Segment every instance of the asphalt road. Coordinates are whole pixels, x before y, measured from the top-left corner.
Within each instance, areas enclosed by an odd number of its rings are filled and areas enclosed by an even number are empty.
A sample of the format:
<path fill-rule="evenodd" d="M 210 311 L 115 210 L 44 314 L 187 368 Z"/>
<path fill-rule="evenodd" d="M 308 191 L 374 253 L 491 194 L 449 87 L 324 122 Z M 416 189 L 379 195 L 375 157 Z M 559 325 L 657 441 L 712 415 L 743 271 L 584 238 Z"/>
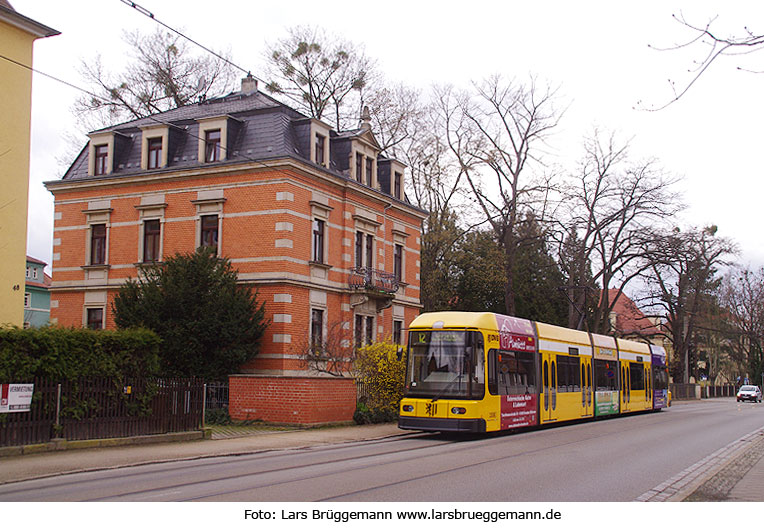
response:
<path fill-rule="evenodd" d="M 433 501 L 456 502 L 489 501 L 630 501 L 717 450 L 764 424 L 764 404 L 738 403 L 729 398 L 715 401 L 677 405 L 665 411 L 517 433 L 467 437 L 424 434 L 351 444 L 157 464 L 60 476 L 0 486 L 0 501 L 352 501 Z"/>

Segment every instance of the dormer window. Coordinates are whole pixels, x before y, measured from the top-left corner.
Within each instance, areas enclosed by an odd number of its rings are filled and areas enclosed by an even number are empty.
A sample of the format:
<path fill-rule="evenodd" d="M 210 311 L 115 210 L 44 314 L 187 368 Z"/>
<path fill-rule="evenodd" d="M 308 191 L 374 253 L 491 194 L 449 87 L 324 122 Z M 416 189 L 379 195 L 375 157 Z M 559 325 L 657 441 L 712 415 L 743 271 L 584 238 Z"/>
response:
<path fill-rule="evenodd" d="M 159 138 L 152 138 L 148 139 L 148 158 L 147 169 L 155 169 L 162 166 L 162 160 L 163 140 L 160 136 Z"/>
<path fill-rule="evenodd" d="M 221 160 L 221 129 L 213 129 L 205 131 L 205 162 L 215 162 Z"/>
<path fill-rule="evenodd" d="M 398 199 L 402 199 L 402 174 L 398 172 L 394 172 L 394 197 Z"/>
<path fill-rule="evenodd" d="M 109 149 L 107 143 L 102 145 L 96 145 L 94 148 L 94 175 L 103 175 L 107 174 L 108 170 L 108 157 Z"/>
<path fill-rule="evenodd" d="M 370 157 L 366 157 L 365 170 L 366 183 L 369 187 L 373 187 L 373 161 Z"/>
<path fill-rule="evenodd" d="M 355 169 L 356 179 L 359 183 L 363 183 L 363 173 L 364 161 L 363 163 L 364 157 L 362 153 L 356 153 L 356 162 Z"/>
<path fill-rule="evenodd" d="M 325 164 L 325 146 L 326 140 L 325 136 L 316 133 L 315 138 L 315 162 L 323 167 Z"/>

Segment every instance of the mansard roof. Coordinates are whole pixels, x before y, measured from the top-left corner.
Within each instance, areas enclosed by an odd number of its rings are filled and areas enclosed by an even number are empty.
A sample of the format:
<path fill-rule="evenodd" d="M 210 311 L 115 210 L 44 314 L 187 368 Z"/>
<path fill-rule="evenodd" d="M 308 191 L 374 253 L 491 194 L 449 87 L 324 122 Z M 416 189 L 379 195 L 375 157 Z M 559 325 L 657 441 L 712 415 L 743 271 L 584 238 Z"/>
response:
<path fill-rule="evenodd" d="M 311 158 L 311 125 L 315 120 L 257 90 L 236 92 L 94 131 L 91 136 L 98 134 L 114 134 L 120 144 L 115 147 L 115 161 L 110 175 L 88 175 L 89 150 L 86 144 L 63 177 L 63 181 L 72 181 L 137 176 L 200 167 L 225 166 L 287 158 L 292 158 L 347 179 L 351 176 L 347 156 L 350 152 L 348 142 L 355 140 L 360 141 L 376 150 L 379 163 L 389 160 L 379 152 L 381 148 L 368 126 L 341 132 L 330 130 L 329 168 L 317 165 Z M 229 119 L 229 138 L 225 160 L 201 164 L 198 159 L 200 135 L 200 121 L 214 118 Z M 141 169 L 143 129 L 155 126 L 167 126 L 169 130 L 168 161 L 166 168 L 148 170 Z M 386 188 L 383 193 L 390 194 Z"/>

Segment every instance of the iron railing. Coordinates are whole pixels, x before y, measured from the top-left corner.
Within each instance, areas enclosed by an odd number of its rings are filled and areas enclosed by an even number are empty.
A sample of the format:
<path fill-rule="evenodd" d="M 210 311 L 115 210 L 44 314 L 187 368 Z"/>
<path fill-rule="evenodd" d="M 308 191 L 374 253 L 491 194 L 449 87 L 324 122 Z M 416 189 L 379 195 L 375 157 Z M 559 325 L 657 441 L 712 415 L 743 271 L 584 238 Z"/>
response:
<path fill-rule="evenodd" d="M 0 413 L 0 446 L 28 445 L 48 442 L 55 438 L 71 440 L 124 437 L 175 432 L 201 430 L 203 414 L 203 381 L 199 379 L 131 379 L 119 380 L 104 378 L 90 378 L 58 382 L 42 379 L 34 379 L 34 392 L 30 412 Z"/>
<path fill-rule="evenodd" d="M 349 280 L 349 286 L 354 289 L 362 289 L 369 292 L 390 295 L 394 294 L 399 288 L 399 281 L 393 273 L 385 272 L 381 270 L 370 268 L 359 267 L 351 269 Z"/>

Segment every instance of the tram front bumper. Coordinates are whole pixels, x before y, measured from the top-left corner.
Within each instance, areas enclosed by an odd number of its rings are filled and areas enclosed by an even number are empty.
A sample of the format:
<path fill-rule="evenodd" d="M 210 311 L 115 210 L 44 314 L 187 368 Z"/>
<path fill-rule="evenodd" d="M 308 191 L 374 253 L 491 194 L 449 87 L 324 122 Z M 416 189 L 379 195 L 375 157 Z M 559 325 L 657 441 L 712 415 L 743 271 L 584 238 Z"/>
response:
<path fill-rule="evenodd" d="M 399 416 L 398 425 L 400 429 L 410 430 L 431 431 L 457 432 L 474 433 L 481 433 L 486 432 L 486 423 L 484 419 L 429 418 L 425 417 Z"/>

